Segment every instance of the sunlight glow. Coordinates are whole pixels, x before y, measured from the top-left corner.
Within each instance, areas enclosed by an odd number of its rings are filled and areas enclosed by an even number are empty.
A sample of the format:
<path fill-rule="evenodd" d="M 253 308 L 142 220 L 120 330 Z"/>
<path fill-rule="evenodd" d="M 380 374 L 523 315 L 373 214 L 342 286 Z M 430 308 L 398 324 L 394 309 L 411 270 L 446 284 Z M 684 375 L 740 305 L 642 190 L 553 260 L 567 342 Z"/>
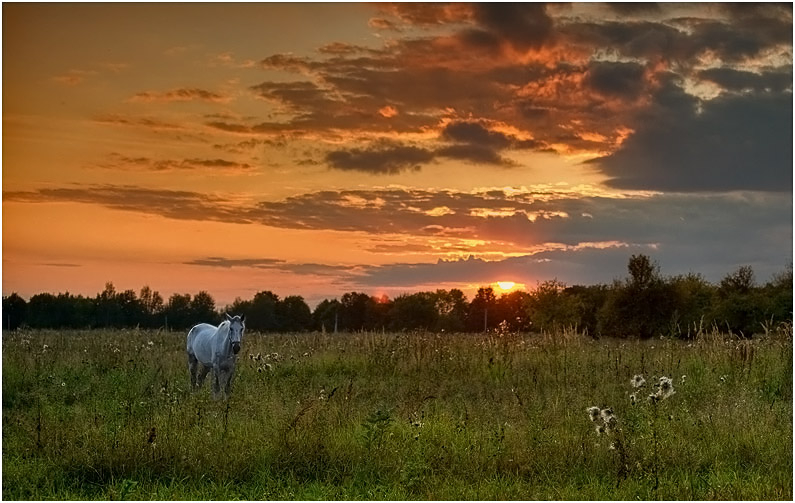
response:
<path fill-rule="evenodd" d="M 511 289 L 515 286 L 515 282 L 507 281 L 498 281 L 497 284 L 501 290 L 506 291 L 510 290 Z"/>

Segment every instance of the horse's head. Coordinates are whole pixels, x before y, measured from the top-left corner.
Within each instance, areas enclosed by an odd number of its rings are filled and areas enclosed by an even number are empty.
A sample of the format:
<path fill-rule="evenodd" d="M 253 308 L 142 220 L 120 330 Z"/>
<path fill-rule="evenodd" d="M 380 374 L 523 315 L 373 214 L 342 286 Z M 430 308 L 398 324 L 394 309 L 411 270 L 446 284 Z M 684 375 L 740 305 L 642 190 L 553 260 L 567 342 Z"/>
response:
<path fill-rule="evenodd" d="M 241 315 L 232 317 L 227 312 L 226 319 L 229 323 L 229 339 L 232 346 L 232 349 L 235 354 L 239 353 L 242 336 L 245 329 L 245 315 Z"/>

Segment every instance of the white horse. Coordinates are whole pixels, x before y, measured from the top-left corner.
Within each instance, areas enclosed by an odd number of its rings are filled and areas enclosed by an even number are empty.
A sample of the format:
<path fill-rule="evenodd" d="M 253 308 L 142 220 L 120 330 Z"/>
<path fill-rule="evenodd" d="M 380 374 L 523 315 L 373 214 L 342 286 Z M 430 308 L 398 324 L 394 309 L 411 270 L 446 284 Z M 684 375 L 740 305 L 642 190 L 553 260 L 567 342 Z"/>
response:
<path fill-rule="evenodd" d="M 194 391 L 200 388 L 208 372 L 213 370 L 212 385 L 213 398 L 217 400 L 223 391 L 224 398 L 228 399 L 235 367 L 236 357 L 240 350 L 241 339 L 245 328 L 245 315 L 233 317 L 225 313 L 225 319 L 218 327 L 205 323 L 195 325 L 189 332 L 187 338 L 187 349 L 191 386 Z"/>

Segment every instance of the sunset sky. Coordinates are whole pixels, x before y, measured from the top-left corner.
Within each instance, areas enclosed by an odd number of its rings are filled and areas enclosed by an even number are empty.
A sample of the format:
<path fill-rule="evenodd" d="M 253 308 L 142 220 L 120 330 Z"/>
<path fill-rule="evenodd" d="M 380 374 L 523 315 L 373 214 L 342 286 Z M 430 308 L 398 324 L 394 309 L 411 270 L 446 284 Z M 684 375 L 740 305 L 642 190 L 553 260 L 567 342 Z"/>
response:
<path fill-rule="evenodd" d="M 470 295 L 479 286 L 509 280 L 528 290 L 553 277 L 569 285 L 603 283 L 624 277 L 631 254 L 649 254 L 667 275 L 697 272 L 714 282 L 743 265 L 751 265 L 762 283 L 792 262 L 792 244 L 792 5 L 692 4 L 155 4 L 3 4 L 2 295 L 62 291 L 93 296 L 111 280 L 119 291 L 148 285 L 165 296 L 208 290 L 220 306 L 267 289 L 281 296 L 302 295 L 310 305 L 352 291 L 386 295 L 458 287 Z"/>

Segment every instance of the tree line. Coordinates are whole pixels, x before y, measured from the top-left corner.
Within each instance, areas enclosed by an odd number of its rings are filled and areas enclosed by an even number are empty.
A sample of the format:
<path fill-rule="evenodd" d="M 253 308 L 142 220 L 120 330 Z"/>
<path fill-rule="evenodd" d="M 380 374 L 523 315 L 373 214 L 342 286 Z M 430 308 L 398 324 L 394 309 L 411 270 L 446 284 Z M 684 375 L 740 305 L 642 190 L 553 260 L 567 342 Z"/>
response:
<path fill-rule="evenodd" d="M 246 315 L 247 328 L 263 332 L 341 331 L 384 330 L 389 331 L 424 330 L 436 332 L 537 331 L 577 330 L 595 336 L 639 337 L 646 338 L 658 335 L 689 337 L 701 330 L 716 329 L 749 336 L 792 321 L 792 265 L 762 285 L 757 285 L 752 267 L 744 266 L 727 275 L 716 285 L 696 274 L 663 277 L 656 263 L 646 255 L 632 255 L 629 260 L 627 277 L 609 284 L 568 286 L 554 279 L 540 283 L 533 292 L 515 291 L 498 296 L 491 287 L 481 287 L 471 300 L 459 289 L 429 291 L 403 294 L 393 298 L 349 291 L 337 299 L 322 300 L 313 311 L 300 295 L 282 298 L 270 291 L 260 291 L 250 300 L 237 299 L 223 309 L 218 309 L 212 296 L 204 290 L 196 294 L 174 294 L 167 300 L 145 285 L 137 295 L 133 290 L 117 291 L 111 282 L 93 298 L 79 295 L 42 293 L 34 295 L 27 302 L 15 293 L 2 298 L 4 328 L 74 328 L 133 327 L 184 330 L 199 322 L 220 323 L 223 312 Z"/>

